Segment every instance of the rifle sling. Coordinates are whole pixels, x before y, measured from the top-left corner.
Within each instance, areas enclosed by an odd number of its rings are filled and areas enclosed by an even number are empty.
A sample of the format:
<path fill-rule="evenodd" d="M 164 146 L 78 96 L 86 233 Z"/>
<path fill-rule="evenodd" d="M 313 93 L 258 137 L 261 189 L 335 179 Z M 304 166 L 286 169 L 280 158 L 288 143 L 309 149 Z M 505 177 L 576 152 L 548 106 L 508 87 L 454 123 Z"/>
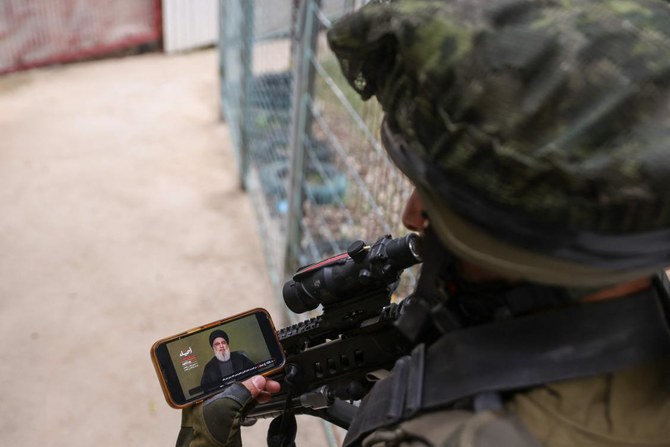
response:
<path fill-rule="evenodd" d="M 444 335 L 427 348 L 422 344 L 397 362 L 392 375 L 378 382 L 363 401 L 344 441 L 345 446 L 356 445 L 368 434 L 382 427 L 394 425 L 419 413 L 446 407 L 461 399 L 492 391 L 510 391 L 557 381 L 613 372 L 670 356 L 670 334 L 658 294 L 653 288 L 624 298 L 584 304 L 458 330 Z"/>

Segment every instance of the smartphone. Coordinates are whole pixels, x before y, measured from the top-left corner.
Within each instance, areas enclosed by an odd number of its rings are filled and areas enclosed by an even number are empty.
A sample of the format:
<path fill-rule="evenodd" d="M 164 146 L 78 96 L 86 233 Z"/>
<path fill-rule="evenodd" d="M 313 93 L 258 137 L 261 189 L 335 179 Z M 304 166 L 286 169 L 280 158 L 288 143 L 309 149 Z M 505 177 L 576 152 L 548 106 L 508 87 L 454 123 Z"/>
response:
<path fill-rule="evenodd" d="M 285 356 L 269 313 L 265 309 L 257 308 L 249 311 L 159 340 L 151 347 L 151 356 L 164 394 L 168 404 L 174 408 L 184 408 L 195 404 L 215 394 L 233 382 L 241 381 L 258 374 L 268 375 L 282 368 L 285 362 Z"/>

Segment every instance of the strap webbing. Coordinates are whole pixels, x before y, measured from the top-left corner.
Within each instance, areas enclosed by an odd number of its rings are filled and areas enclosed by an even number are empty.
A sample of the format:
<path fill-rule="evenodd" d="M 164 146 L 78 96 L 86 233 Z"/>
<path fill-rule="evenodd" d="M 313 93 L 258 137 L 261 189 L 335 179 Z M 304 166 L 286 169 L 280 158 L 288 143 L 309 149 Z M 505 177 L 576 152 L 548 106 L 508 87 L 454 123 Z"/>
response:
<path fill-rule="evenodd" d="M 460 399 L 489 391 L 509 391 L 556 381 L 612 372 L 670 356 L 670 333 L 656 291 L 651 289 L 623 298 L 580 305 L 458 330 L 444 335 L 426 350 L 420 344 L 411 354 L 398 361 L 391 376 L 377 383 L 366 397 L 345 439 L 344 446 L 356 445 L 367 434 L 379 428 L 396 424 L 419 412 L 445 407 Z M 423 381 L 417 379 L 421 374 Z"/>

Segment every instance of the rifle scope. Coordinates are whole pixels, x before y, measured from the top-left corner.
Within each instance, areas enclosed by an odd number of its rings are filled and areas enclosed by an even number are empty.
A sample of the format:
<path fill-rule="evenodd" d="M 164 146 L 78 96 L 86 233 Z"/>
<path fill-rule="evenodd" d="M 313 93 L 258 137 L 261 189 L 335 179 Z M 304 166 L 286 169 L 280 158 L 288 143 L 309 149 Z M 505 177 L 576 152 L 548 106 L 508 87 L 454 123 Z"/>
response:
<path fill-rule="evenodd" d="M 302 313 L 317 308 L 320 303 L 326 308 L 330 305 L 345 301 L 369 293 L 379 291 L 392 292 L 396 287 L 403 270 L 422 261 L 420 254 L 420 238 L 415 233 L 410 233 L 394 240 L 390 235 L 383 236 L 370 246 L 360 240 L 353 242 L 346 252 L 298 269 L 293 278 L 285 283 L 282 291 L 284 300 L 289 309 L 296 313 Z"/>

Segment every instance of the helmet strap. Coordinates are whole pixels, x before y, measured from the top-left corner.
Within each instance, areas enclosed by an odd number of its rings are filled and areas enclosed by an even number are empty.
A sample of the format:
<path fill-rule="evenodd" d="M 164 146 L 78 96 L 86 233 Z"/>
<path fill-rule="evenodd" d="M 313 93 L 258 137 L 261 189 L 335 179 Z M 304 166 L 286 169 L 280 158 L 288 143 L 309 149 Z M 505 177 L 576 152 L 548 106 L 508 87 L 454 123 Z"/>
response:
<path fill-rule="evenodd" d="M 422 270 L 414 293 L 403 301 L 402 314 L 395 324 L 402 333 L 413 343 L 424 342 L 428 343 L 440 336 L 456 329 L 529 314 L 537 311 L 563 307 L 574 303 L 580 294 L 574 289 L 524 282 L 512 282 L 501 280 L 474 282 L 466 280 L 461 273 L 461 261 L 442 244 L 432 227 L 428 226 L 425 231 L 422 244 Z"/>

